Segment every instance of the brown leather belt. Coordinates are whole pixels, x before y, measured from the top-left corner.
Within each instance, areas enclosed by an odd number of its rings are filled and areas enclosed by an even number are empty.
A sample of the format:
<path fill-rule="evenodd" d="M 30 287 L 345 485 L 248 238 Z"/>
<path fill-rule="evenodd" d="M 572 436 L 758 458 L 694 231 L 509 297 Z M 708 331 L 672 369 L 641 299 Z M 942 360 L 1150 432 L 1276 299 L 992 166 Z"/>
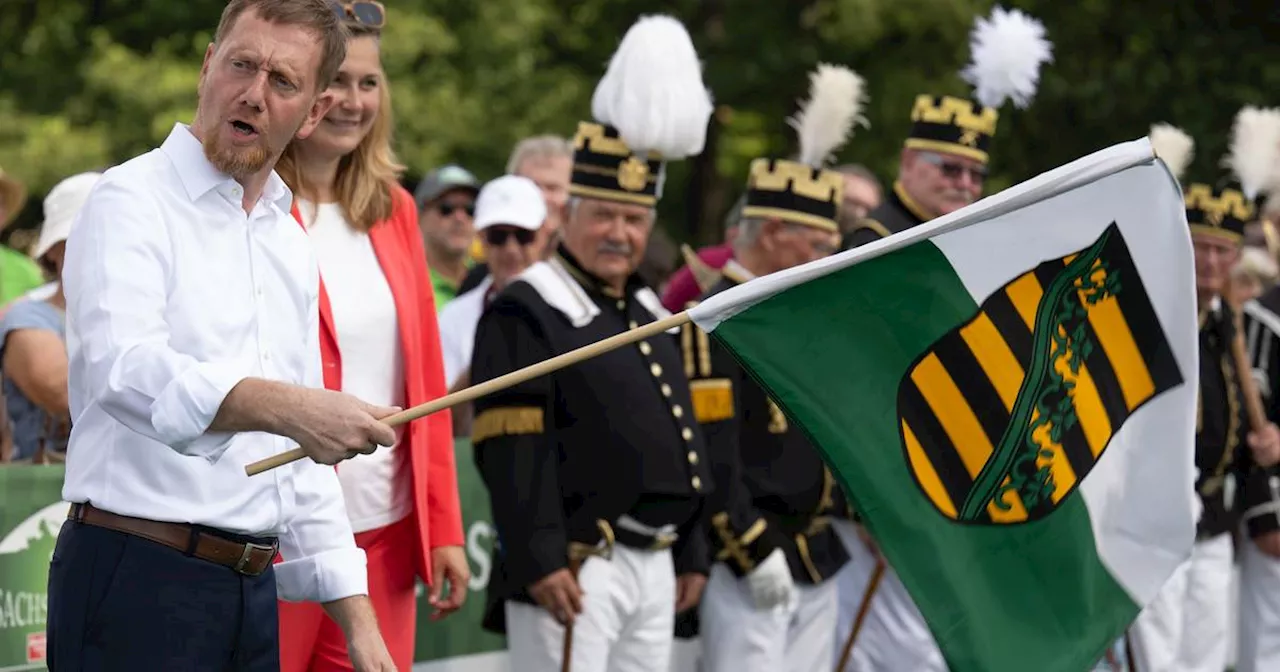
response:
<path fill-rule="evenodd" d="M 238 542 L 216 536 L 185 524 L 155 521 L 119 515 L 95 508 L 90 503 L 71 505 L 68 516 L 71 520 L 136 536 L 164 545 L 189 555 L 227 567 L 240 574 L 254 577 L 259 576 L 271 566 L 278 550 L 278 540 L 271 545 Z"/>

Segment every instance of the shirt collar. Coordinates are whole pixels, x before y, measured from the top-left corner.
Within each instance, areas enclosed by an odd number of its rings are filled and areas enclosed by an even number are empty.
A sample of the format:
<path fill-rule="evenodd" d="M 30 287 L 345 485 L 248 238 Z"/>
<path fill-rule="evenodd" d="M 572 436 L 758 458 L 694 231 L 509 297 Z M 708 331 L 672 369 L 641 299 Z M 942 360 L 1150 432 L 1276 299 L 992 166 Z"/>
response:
<path fill-rule="evenodd" d="M 757 277 L 742 265 L 735 259 L 730 259 L 721 270 L 722 275 L 736 284 L 743 284 Z"/>
<path fill-rule="evenodd" d="M 194 202 L 213 190 L 229 182 L 236 182 L 233 178 L 218 170 L 206 157 L 201 143 L 191 132 L 189 125 L 180 122 L 175 124 L 161 148 L 170 159 L 190 199 Z M 260 200 L 273 203 L 285 212 L 290 212 L 293 196 L 291 190 L 273 169 L 269 176 Z"/>

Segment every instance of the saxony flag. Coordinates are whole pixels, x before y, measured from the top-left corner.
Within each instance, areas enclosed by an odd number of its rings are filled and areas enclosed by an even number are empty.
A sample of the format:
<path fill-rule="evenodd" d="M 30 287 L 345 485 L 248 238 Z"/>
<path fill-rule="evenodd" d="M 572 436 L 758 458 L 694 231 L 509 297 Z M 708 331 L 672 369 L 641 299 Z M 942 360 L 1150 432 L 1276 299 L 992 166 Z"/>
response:
<path fill-rule="evenodd" d="M 1181 194 L 1176 182 L 1143 139 L 1098 152 L 935 221 L 865 247 L 759 279 L 712 297 L 689 312 L 693 322 L 724 344 L 822 451 L 924 616 L 953 672 L 1078 672 L 1090 668 L 1191 551 L 1195 524 L 1193 469 L 1197 356 L 1197 324 L 1192 253 Z"/>

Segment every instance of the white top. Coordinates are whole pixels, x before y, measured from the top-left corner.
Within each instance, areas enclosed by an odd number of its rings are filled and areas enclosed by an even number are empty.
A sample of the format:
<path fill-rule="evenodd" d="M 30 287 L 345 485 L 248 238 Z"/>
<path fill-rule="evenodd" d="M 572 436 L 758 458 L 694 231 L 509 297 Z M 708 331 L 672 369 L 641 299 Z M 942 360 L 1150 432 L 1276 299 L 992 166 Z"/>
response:
<path fill-rule="evenodd" d="M 207 430 L 227 393 L 245 377 L 259 377 L 318 388 L 323 386 L 319 345 L 318 268 L 305 233 L 289 213 L 292 194 L 274 173 L 261 199 L 246 218 L 240 185 L 214 168 L 187 127 L 178 123 L 161 147 L 108 170 L 95 187 L 75 223 L 67 245 L 64 274 L 69 364 L 69 401 L 73 427 L 69 440 L 63 496 L 70 503 L 86 502 L 121 515 L 201 525 L 254 536 L 279 536 L 284 562 L 274 566 L 279 596 L 286 600 L 329 601 L 367 592 L 365 554 L 355 545 L 335 470 L 306 459 L 249 478 L 244 465 L 293 448 L 290 439 L 260 432 L 212 433 Z"/>
<path fill-rule="evenodd" d="M 445 305 L 438 314 L 438 319 L 447 386 L 451 390 L 460 375 L 470 367 L 478 322 L 484 310 L 485 297 L 492 285 L 492 274 L 484 278 L 480 285 L 457 297 Z"/>
<path fill-rule="evenodd" d="M 330 303 L 342 366 L 342 391 L 375 405 L 403 407 L 405 396 L 402 348 L 394 299 L 367 233 L 352 229 L 337 203 L 313 204 L 299 198 L 299 210 L 307 226 Z M 380 528 L 403 519 L 412 509 L 409 466 L 403 462 L 408 453 L 397 449 L 403 435 L 403 425 L 397 427 L 397 445 L 339 463 L 338 471 L 349 518 L 355 533 Z"/>

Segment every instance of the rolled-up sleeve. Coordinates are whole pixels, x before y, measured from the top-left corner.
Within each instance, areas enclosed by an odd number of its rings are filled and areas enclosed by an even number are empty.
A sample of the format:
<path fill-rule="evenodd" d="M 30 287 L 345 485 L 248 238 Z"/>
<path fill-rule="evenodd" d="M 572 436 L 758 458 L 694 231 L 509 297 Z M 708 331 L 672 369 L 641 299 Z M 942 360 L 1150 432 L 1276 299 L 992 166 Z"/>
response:
<path fill-rule="evenodd" d="M 152 194 L 105 176 L 91 193 L 68 240 L 63 280 L 67 303 L 68 343 L 82 359 L 86 373 L 80 392 L 98 401 L 107 413 L 132 430 L 174 448 L 179 453 L 215 461 L 227 447 L 231 435 L 206 433 L 228 392 L 256 369 L 252 361 L 201 361 L 170 347 L 170 333 L 165 321 L 172 256 L 165 219 Z"/>
<path fill-rule="evenodd" d="M 295 504 L 294 513 L 284 535 L 280 536 L 282 562 L 274 566 L 278 595 L 282 600 L 326 602 L 369 593 L 365 552 L 355 545 L 336 471 L 333 467 L 320 465 L 310 460 L 300 460 L 294 464 Z"/>

